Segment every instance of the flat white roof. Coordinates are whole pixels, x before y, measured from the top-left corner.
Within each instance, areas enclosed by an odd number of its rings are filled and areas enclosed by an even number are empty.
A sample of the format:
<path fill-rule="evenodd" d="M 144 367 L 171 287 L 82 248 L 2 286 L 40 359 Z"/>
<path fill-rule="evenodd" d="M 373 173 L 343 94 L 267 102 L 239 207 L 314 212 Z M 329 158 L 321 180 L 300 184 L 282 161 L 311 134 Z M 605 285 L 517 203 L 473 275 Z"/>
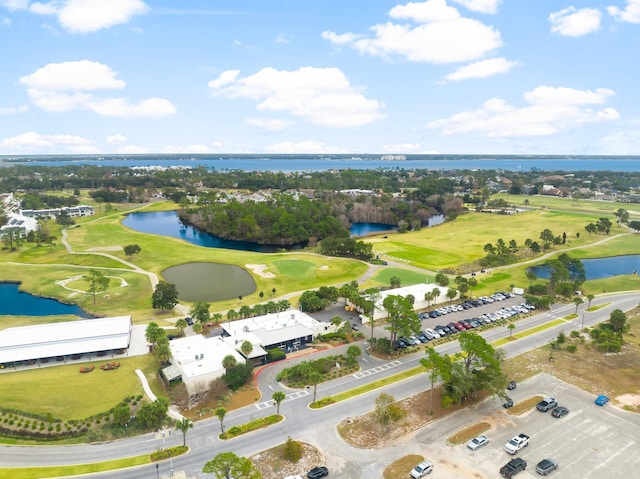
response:
<path fill-rule="evenodd" d="M 114 317 L 90 319 L 11 328 L 0 331 L 0 363 L 10 362 L 109 350 L 114 349 L 127 349 L 130 342 L 132 325 L 131 316 Z"/>
<path fill-rule="evenodd" d="M 286 311 L 277 313 L 272 313 L 256 317 L 222 323 L 221 326 L 226 332 L 232 336 L 239 337 L 245 336 L 250 332 L 260 339 L 262 346 L 267 346 L 307 336 L 313 336 L 314 332 L 324 327 L 323 324 L 312 317 L 296 309 L 291 309 Z"/>
<path fill-rule="evenodd" d="M 225 356 L 231 355 L 236 358 L 237 362 L 240 364 L 245 362 L 244 357 L 237 351 L 218 336 L 214 337 L 206 338 L 199 334 L 173 340 L 169 342 L 174 364 L 179 367 L 182 372 L 183 380 L 189 378 L 193 379 L 199 376 L 215 372 L 223 371 L 222 362 Z"/>

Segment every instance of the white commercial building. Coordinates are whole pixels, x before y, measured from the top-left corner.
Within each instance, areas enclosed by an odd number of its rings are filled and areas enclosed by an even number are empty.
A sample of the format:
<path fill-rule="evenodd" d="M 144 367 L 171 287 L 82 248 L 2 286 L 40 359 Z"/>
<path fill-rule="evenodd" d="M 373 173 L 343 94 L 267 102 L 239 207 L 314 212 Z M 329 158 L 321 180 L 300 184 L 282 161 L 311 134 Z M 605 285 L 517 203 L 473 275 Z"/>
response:
<path fill-rule="evenodd" d="M 30 231 L 37 231 L 39 227 L 36 219 L 23 216 L 15 213 L 12 213 L 7 216 L 7 223 L 0 227 L 0 237 L 10 234 L 10 233 L 16 235 L 13 237 L 25 238 Z"/>
<path fill-rule="evenodd" d="M 224 375 L 225 370 L 222 364 L 224 358 L 230 355 L 234 357 L 238 363 L 244 363 L 245 359 L 237 350 L 226 342 L 220 336 L 206 338 L 199 334 L 169 341 L 173 365 L 179 369 L 182 381 L 186 386 L 190 395 L 207 390 L 210 382 Z M 170 380 L 177 378 L 166 378 Z"/>
<path fill-rule="evenodd" d="M 310 316 L 296 309 L 291 309 L 286 311 L 234 321 L 226 322 L 221 324 L 226 336 L 230 336 L 242 342 L 245 336 L 254 346 L 259 345 L 265 350 L 278 348 L 286 352 L 290 352 L 299 348 L 312 341 L 319 334 L 328 332 L 331 327 L 328 323 L 321 322 Z M 257 337 L 257 345 L 253 343 Z"/>
<path fill-rule="evenodd" d="M 0 365 L 6 366 L 10 364 L 24 362 L 33 364 L 37 361 L 46 362 L 53 358 L 61 361 L 71 357 L 71 359 L 81 359 L 82 355 L 95 353 L 99 355 L 114 351 L 125 351 L 130 346 L 132 327 L 131 316 L 114 317 L 90 319 L 10 328 L 0 331 Z"/>

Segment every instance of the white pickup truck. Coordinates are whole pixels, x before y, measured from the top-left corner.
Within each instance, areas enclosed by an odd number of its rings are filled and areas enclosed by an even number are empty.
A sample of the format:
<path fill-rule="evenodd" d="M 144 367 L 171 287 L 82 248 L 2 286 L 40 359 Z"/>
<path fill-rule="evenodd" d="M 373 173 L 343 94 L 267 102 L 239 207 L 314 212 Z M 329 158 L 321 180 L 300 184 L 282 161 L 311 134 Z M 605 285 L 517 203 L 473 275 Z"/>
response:
<path fill-rule="evenodd" d="M 513 455 L 517 453 L 521 449 L 528 446 L 529 440 L 529 436 L 524 434 L 520 434 L 514 437 L 505 444 L 504 448 L 506 452 Z"/>

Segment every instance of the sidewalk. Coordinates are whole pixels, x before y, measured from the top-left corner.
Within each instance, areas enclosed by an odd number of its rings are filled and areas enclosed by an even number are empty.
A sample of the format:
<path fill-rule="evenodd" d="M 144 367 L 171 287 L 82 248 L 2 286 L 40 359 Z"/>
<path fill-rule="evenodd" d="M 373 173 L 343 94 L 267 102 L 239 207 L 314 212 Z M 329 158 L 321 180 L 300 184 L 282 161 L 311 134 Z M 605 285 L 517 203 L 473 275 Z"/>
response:
<path fill-rule="evenodd" d="M 155 401 L 157 398 L 155 394 L 152 391 L 144 374 L 140 369 L 136 369 L 136 373 L 140 380 L 146 395 L 151 401 Z M 167 414 L 171 417 L 177 420 L 181 420 L 185 418 L 178 412 L 174 410 L 169 407 Z"/>

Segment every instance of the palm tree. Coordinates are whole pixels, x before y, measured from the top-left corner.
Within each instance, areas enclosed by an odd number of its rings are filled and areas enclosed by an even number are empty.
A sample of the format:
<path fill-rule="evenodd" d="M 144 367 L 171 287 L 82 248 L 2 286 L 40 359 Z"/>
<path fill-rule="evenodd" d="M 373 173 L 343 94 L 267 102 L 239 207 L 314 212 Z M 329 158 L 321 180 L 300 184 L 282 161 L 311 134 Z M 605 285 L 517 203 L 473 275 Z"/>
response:
<path fill-rule="evenodd" d="M 587 296 L 588 304 L 587 309 L 589 309 L 591 304 L 591 301 L 596 297 L 592 294 L 588 294 Z"/>
<path fill-rule="evenodd" d="M 575 314 L 577 314 L 579 305 L 584 303 L 583 299 L 579 297 L 575 297 L 573 300 L 574 304 L 576 305 Z"/>
<path fill-rule="evenodd" d="M 215 410 L 215 414 L 218 418 L 220 422 L 221 432 L 221 434 L 224 434 L 224 419 L 227 413 L 227 409 L 221 406 L 218 406 Z"/>
<path fill-rule="evenodd" d="M 181 334 L 184 334 L 184 328 L 185 330 L 188 325 L 187 322 L 184 318 L 181 318 L 176 321 L 175 326 L 180 330 Z"/>
<path fill-rule="evenodd" d="M 223 368 L 227 371 L 232 368 L 237 364 L 236 358 L 232 355 L 228 355 L 223 358 L 222 363 Z"/>
<path fill-rule="evenodd" d="M 510 322 L 507 327 L 508 328 L 510 332 L 509 337 L 512 337 L 512 333 L 513 331 L 516 327 L 515 323 L 511 322 Z"/>
<path fill-rule="evenodd" d="M 245 340 L 241 345 L 241 351 L 244 356 L 248 359 L 253 349 L 253 346 L 251 342 Z"/>
<path fill-rule="evenodd" d="M 194 426 L 193 422 L 187 418 L 184 418 L 180 420 L 177 420 L 175 426 L 176 430 L 178 430 L 182 432 L 183 436 L 183 446 L 186 446 L 186 437 L 188 430 Z"/>
<path fill-rule="evenodd" d="M 277 415 L 279 415 L 279 411 L 280 405 L 286 398 L 286 396 L 284 392 L 280 391 L 276 391 L 272 394 L 272 398 L 277 408 Z"/>
<path fill-rule="evenodd" d="M 317 386 L 322 380 L 322 375 L 319 373 L 314 371 L 309 374 L 308 379 L 310 383 L 314 386 L 313 399 L 312 404 L 316 402 Z"/>

